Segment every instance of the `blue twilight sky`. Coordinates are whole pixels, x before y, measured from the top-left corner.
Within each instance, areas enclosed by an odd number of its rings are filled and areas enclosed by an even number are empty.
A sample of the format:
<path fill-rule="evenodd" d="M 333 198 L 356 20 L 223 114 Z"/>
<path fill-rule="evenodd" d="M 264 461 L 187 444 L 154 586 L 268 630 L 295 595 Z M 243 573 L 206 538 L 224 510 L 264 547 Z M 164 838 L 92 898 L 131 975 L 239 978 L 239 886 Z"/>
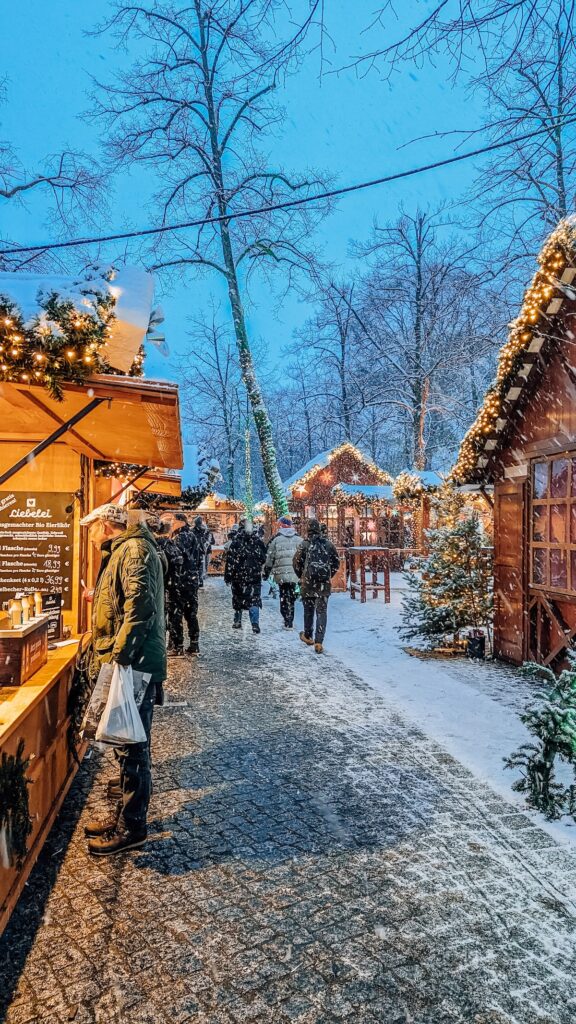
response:
<path fill-rule="evenodd" d="M 287 112 L 283 132 L 272 142 L 277 163 L 296 170 L 317 169 L 327 171 L 341 185 L 368 179 L 446 156 L 453 152 L 451 139 L 421 141 L 402 149 L 411 140 L 433 132 L 475 127 L 482 123 L 482 112 L 465 90 L 465 82 L 451 83 L 447 63 L 437 58 L 434 67 L 410 67 L 387 82 L 374 72 L 362 78 L 353 70 L 319 77 L 319 54 L 312 54 L 298 74 L 289 80 L 280 98 Z M 75 0 L 22 0 L 15 4 L 0 4 L 0 36 L 3 40 L 2 75 L 6 77 L 7 103 L 0 107 L 0 141 L 10 140 L 25 167 L 40 168 L 43 157 L 67 146 L 97 153 L 97 130 L 78 117 L 86 108 L 91 75 L 105 80 L 123 58 L 107 38 L 86 36 L 85 32 L 106 14 L 107 3 L 92 6 Z M 395 217 L 401 204 L 410 212 L 417 207 L 459 200 L 473 180 L 473 166 L 466 163 L 340 199 L 337 210 L 321 224 L 317 237 L 317 249 L 344 271 L 358 269 L 358 262 L 350 256 L 350 242 L 368 237 L 375 216 L 382 222 Z M 401 20 L 391 21 L 388 33 L 379 27 L 364 35 L 362 31 L 371 22 L 375 0 L 326 0 L 326 20 L 337 51 L 326 45 L 326 53 L 335 68 L 347 64 L 350 55 L 366 51 L 402 32 L 402 27 L 422 15 L 429 2 L 406 0 Z M 205 276 L 167 291 L 160 280 L 156 291 L 166 313 L 164 328 L 172 355 L 168 361 L 153 351 L 147 360 L 147 377 L 175 378 L 173 358 L 186 349 L 187 318 L 208 308 L 212 295 L 224 299 L 215 281 Z M 294 330 L 310 315 L 311 308 L 291 297 L 278 312 L 266 285 L 252 287 L 249 315 L 252 334 L 265 340 L 272 364 L 278 361 Z M 1 233 L 25 241 L 43 241 L 50 236 L 39 195 L 22 208 L 0 201 Z M 105 231 L 151 222 L 141 203 L 147 183 L 136 174 L 117 183 L 110 220 L 101 225 Z"/>

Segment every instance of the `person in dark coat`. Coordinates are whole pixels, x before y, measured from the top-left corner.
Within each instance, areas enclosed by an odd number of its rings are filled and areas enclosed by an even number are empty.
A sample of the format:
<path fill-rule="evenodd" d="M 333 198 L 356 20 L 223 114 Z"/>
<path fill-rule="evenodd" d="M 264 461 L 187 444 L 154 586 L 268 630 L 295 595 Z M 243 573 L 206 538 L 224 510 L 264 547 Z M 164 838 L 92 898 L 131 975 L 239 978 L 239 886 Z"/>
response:
<path fill-rule="evenodd" d="M 81 520 L 81 525 L 90 527 L 91 541 L 101 550 L 101 563 L 94 592 L 85 596 L 92 600 L 91 677 L 97 678 L 101 665 L 109 663 L 128 666 L 149 676 L 149 681 L 139 708 L 139 713 L 147 738 L 145 742 L 128 744 L 114 749 L 120 767 L 120 800 L 112 819 L 90 822 L 84 830 L 90 839 L 89 850 L 94 855 L 107 856 L 142 846 L 147 839 L 147 814 L 151 791 L 150 740 L 154 704 L 163 701 L 162 685 L 166 677 L 166 656 L 163 569 L 154 539 L 145 522 L 143 513 L 127 513 L 125 509 L 111 503 L 95 509 Z"/>
<path fill-rule="evenodd" d="M 171 537 L 171 523 L 165 519 L 157 519 L 148 520 L 157 545 L 163 566 L 164 576 L 166 622 L 166 628 L 169 629 L 170 615 L 170 593 L 178 592 L 180 585 L 180 579 L 183 560 L 181 553 Z"/>
<path fill-rule="evenodd" d="M 185 650 L 187 654 L 195 655 L 199 653 L 198 592 L 203 555 L 199 548 L 195 533 L 191 528 L 184 513 L 172 513 L 171 518 L 171 539 L 180 558 L 180 563 L 177 567 L 177 574 L 169 588 L 169 605 L 170 609 L 169 624 L 170 643 L 168 650 L 169 655 L 179 657 L 184 654 L 183 620 L 186 621 L 189 637 L 189 647 Z"/>
<path fill-rule="evenodd" d="M 209 537 L 207 529 L 201 515 L 195 516 L 194 524 L 192 531 L 194 535 L 198 546 L 199 556 L 199 563 L 198 567 L 199 575 L 199 581 L 198 586 L 202 588 L 205 571 L 205 563 L 206 553 L 209 542 Z"/>
<path fill-rule="evenodd" d="M 300 581 L 301 594 L 304 612 L 304 629 L 300 633 L 300 639 L 308 645 L 314 645 L 316 653 L 322 653 L 327 623 L 327 609 L 331 588 L 331 579 L 338 570 L 340 562 L 336 549 L 329 539 L 323 535 L 320 523 L 313 519 L 308 521 L 307 532 L 307 539 L 300 544 L 293 558 L 293 568 Z"/>
<path fill-rule="evenodd" d="M 241 629 L 243 611 L 248 610 L 253 633 L 260 634 L 259 613 L 262 604 L 261 593 L 262 569 L 266 559 L 266 546 L 253 530 L 252 523 L 248 520 L 241 520 L 238 530 L 227 552 L 224 582 L 231 585 L 234 615 L 233 628 Z"/>

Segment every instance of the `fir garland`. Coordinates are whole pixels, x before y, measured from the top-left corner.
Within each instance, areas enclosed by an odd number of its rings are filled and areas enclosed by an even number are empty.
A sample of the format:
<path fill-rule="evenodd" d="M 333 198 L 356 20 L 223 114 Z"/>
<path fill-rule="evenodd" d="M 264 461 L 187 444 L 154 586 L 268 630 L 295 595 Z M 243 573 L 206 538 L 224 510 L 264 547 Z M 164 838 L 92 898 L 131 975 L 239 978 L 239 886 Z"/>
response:
<path fill-rule="evenodd" d="M 0 381 L 44 386 L 52 398 L 62 401 L 64 384 L 70 383 L 83 385 L 94 374 L 121 374 L 109 363 L 106 351 L 115 317 L 115 296 L 104 292 L 90 293 L 89 306 L 80 311 L 70 299 L 63 299 L 54 292 L 40 301 L 41 313 L 26 324 L 15 303 L 5 296 L 0 295 Z M 128 372 L 128 376 L 142 376 L 144 352 L 142 345 Z"/>
<path fill-rule="evenodd" d="M 110 479 L 127 479 L 132 477 L 141 472 L 144 467 L 139 465 L 126 463 L 104 461 L 102 460 L 95 460 L 94 465 L 95 476 Z"/>
<path fill-rule="evenodd" d="M 20 739 L 15 755 L 2 754 L 0 765 L 0 830 L 5 836 L 10 866 L 21 869 L 27 853 L 27 840 L 32 830 L 32 823 L 29 812 L 29 804 L 28 787 L 30 783 L 26 776 L 29 760 L 24 758 L 24 739 Z"/>

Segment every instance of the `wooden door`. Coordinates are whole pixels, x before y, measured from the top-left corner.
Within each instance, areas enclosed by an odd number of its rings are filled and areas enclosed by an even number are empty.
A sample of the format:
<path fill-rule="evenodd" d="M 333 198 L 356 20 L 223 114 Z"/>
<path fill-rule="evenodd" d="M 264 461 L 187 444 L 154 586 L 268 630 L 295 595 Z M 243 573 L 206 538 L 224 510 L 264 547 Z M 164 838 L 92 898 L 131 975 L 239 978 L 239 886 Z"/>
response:
<path fill-rule="evenodd" d="M 497 483 L 495 489 L 494 554 L 494 600 L 495 608 L 494 631 L 494 648 L 496 656 L 515 663 L 520 663 L 525 659 L 526 641 L 525 549 L 524 513 L 525 503 L 525 484 L 508 481 Z"/>

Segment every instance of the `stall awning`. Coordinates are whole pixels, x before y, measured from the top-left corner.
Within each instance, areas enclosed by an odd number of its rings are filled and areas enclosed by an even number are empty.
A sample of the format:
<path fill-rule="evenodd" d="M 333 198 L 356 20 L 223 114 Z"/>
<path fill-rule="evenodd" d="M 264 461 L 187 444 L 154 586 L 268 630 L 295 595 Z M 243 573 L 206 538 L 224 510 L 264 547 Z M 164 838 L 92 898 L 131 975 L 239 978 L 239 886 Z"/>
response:
<path fill-rule="evenodd" d="M 142 475 L 134 485 L 135 489 L 149 493 L 179 497 L 182 491 L 181 477 L 178 475 L 164 474 L 151 471 Z"/>
<path fill-rule="evenodd" d="M 62 402 L 52 399 L 44 388 L 10 383 L 0 383 L 0 440 L 31 441 L 31 446 L 53 432 L 57 426 L 67 421 L 95 398 L 106 399 L 65 435 L 66 442 L 77 451 L 96 459 L 172 469 L 182 469 L 183 458 L 177 385 L 111 375 L 98 375 L 82 386 L 66 385 Z"/>

